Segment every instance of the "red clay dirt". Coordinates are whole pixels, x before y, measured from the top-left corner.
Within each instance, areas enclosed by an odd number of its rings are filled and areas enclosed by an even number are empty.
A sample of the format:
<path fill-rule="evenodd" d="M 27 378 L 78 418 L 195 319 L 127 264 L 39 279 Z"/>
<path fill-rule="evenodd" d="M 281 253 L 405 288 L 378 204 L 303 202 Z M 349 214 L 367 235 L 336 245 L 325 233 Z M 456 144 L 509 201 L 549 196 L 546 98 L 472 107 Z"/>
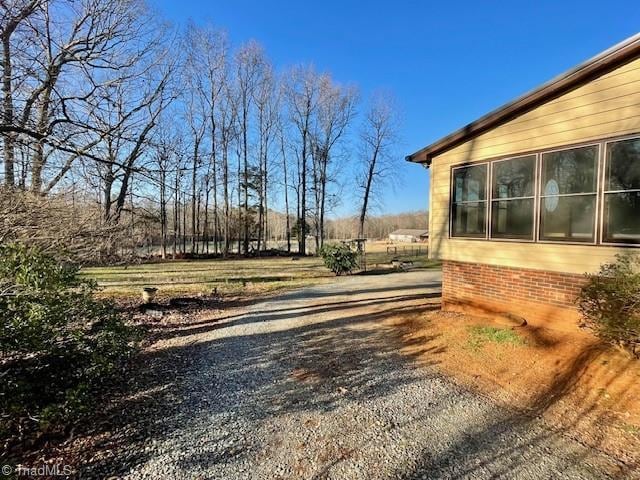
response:
<path fill-rule="evenodd" d="M 486 394 L 502 403 L 522 410 L 524 414 L 544 417 L 550 425 L 563 430 L 583 442 L 613 455 L 631 466 L 640 466 L 640 362 L 626 353 L 605 345 L 588 332 L 576 328 L 571 332 L 531 326 L 510 327 L 524 341 L 518 344 L 510 343 L 483 342 L 480 347 L 469 342 L 472 326 L 490 326 L 505 328 L 504 323 L 495 319 L 437 310 L 407 315 L 389 321 L 396 326 L 407 354 L 416 355 L 418 361 L 437 366 L 466 386 Z M 420 348 L 426 343 L 432 345 L 431 349 Z"/>

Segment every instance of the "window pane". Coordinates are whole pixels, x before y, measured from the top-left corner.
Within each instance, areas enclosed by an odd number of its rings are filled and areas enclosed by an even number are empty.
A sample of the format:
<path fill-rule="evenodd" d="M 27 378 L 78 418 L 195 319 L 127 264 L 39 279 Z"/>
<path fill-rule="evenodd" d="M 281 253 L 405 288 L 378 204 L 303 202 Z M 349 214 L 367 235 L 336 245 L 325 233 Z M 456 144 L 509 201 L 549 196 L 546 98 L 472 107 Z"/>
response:
<path fill-rule="evenodd" d="M 497 200 L 492 202 L 491 232 L 491 236 L 495 238 L 533 239 L 533 227 L 534 205 L 533 199 L 520 199 L 516 200 Z"/>
<path fill-rule="evenodd" d="M 596 191 L 596 174 L 597 146 L 578 148 L 545 154 L 543 156 L 542 195 L 568 194 L 575 193 L 590 193 Z"/>
<path fill-rule="evenodd" d="M 594 238 L 594 219 L 596 195 L 585 195 L 584 196 L 550 197 L 540 199 L 541 207 L 541 217 L 540 238 L 544 240 L 565 241 L 579 241 L 592 242 Z"/>
<path fill-rule="evenodd" d="M 607 169 L 606 190 L 623 190 L 640 189 L 640 139 L 632 139 L 613 143 L 607 145 Z"/>
<path fill-rule="evenodd" d="M 494 162 L 493 167 L 492 189 L 494 198 L 502 198 L 525 197 L 534 195 L 535 173 L 535 155 L 526 157 L 509 160 Z"/>
<path fill-rule="evenodd" d="M 486 200 L 486 189 L 487 167 L 486 163 L 481 165 L 473 166 L 461 168 L 454 170 L 454 194 L 453 202 Z"/>
<path fill-rule="evenodd" d="M 485 223 L 486 213 L 486 202 L 472 202 L 474 203 L 452 204 L 452 236 L 456 236 L 477 237 L 484 238 L 486 229 Z"/>
<path fill-rule="evenodd" d="M 640 192 L 629 192 L 627 193 L 606 194 L 604 206 L 604 224 L 603 241 L 607 242 L 630 243 L 640 243 Z"/>

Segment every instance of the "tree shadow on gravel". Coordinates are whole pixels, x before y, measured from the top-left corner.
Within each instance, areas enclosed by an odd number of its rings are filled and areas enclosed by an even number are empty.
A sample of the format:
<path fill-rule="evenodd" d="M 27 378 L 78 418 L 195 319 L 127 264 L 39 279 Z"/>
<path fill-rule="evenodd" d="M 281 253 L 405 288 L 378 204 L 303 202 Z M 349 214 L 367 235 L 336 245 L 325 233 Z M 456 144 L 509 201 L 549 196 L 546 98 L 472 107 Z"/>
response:
<path fill-rule="evenodd" d="M 345 291 L 344 294 L 352 296 L 394 292 L 397 291 L 405 292 L 410 288 L 405 285 L 391 286 L 386 287 L 359 288 L 359 289 Z M 320 287 L 315 289 L 317 291 L 305 292 L 303 297 L 309 299 L 331 296 L 331 297 L 336 296 L 336 292 L 330 288 L 325 290 Z M 283 301 L 294 300 L 302 295 L 300 291 L 295 291 L 283 295 L 280 297 Z M 438 289 L 442 286 L 440 282 L 433 282 L 420 285 L 420 288 L 431 289 Z M 398 275 L 395 271 L 391 275 Z"/>
<path fill-rule="evenodd" d="M 204 469 L 233 460 L 240 456 L 254 455 L 264 447 L 235 431 L 233 425 L 240 420 L 255 425 L 275 417 L 303 412 L 326 412 L 340 407 L 346 401 L 361 401 L 389 394 L 424 375 L 413 362 L 413 356 L 431 354 L 434 364 L 443 348 L 421 338 L 416 340 L 412 354 L 400 353 L 399 329 L 382 325 L 383 320 L 410 312 L 414 314 L 440 308 L 431 298 L 436 294 L 420 294 L 337 302 L 313 307 L 301 313 L 297 307 L 259 312 L 224 323 L 204 326 L 204 330 L 243 327 L 237 334 L 198 343 L 183 342 L 162 350 L 143 353 L 136 359 L 142 366 L 140 374 L 131 378 L 126 393 L 114 394 L 113 401 L 92 427 L 81 436 L 93 438 L 92 443 L 84 444 L 82 438 L 66 447 L 80 456 L 81 478 L 99 478 L 122 475 L 154 458 L 158 453 L 146 447 L 189 432 L 195 442 L 204 442 L 197 452 L 175 461 L 184 468 Z M 270 332 L 259 330 L 262 324 L 278 320 L 288 321 L 309 315 L 319 316 L 291 328 Z M 214 425 L 218 436 L 197 436 L 203 425 Z"/>
<path fill-rule="evenodd" d="M 560 467 L 564 478 L 638 478 L 639 464 L 632 462 L 625 464 L 619 460 L 602 455 L 599 447 L 604 439 L 604 433 L 598 432 L 588 441 L 589 447 L 585 447 L 579 437 L 567 451 L 567 438 L 575 438 L 576 428 L 582 417 L 593 414 L 597 416 L 596 423 L 603 425 L 611 421 L 607 413 L 597 412 L 598 394 L 583 393 L 577 401 L 580 406 L 571 419 L 553 427 L 540 421 L 544 414 L 571 393 L 575 394 L 575 388 L 584 375 L 598 377 L 605 390 L 615 382 L 618 389 L 625 390 L 631 388 L 633 379 L 629 379 L 620 384 L 619 374 L 625 367 L 620 367 L 616 372 L 599 365 L 598 358 L 608 348 L 602 343 L 595 343 L 587 346 L 575 357 L 564 371 L 542 392 L 535 397 L 528 407 L 520 409 L 497 408 L 488 419 L 480 419 L 477 424 L 469 422 L 466 434 L 437 455 L 427 450 L 416 464 L 396 473 L 396 478 L 407 479 L 519 478 L 517 472 L 523 467 L 537 464 L 538 474 L 534 478 L 558 478 Z M 562 452 L 562 467 L 545 465 L 545 456 Z M 608 407 L 613 411 L 619 410 L 616 400 L 611 400 Z M 548 344 L 549 340 L 542 335 L 541 344 Z M 589 471 L 591 476 L 583 477 L 582 471 Z M 537 451 L 538 456 L 530 452 Z"/>
<path fill-rule="evenodd" d="M 346 300 L 335 302 L 324 302 L 320 304 L 295 306 L 286 308 L 253 311 L 249 313 L 243 313 L 191 323 L 170 328 L 166 326 L 161 327 L 162 331 L 153 336 L 157 339 L 180 337 L 201 334 L 213 330 L 252 323 L 265 322 L 270 322 L 293 319 L 302 316 L 327 314 L 333 312 L 341 312 L 352 309 L 385 305 L 396 302 L 403 302 L 427 299 L 437 298 L 441 295 L 437 292 L 408 295 L 400 295 L 375 299 Z"/>

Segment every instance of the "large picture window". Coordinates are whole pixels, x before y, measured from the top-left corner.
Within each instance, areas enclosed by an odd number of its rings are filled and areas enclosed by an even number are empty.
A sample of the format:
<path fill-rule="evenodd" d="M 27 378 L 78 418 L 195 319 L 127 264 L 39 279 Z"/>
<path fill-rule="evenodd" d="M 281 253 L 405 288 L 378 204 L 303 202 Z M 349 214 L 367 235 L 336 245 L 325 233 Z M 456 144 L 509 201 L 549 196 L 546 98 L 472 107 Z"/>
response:
<path fill-rule="evenodd" d="M 533 240 L 534 224 L 534 204 L 536 159 L 535 155 L 499 161 L 492 163 L 491 238 Z"/>
<path fill-rule="evenodd" d="M 605 166 L 603 220 L 603 243 L 640 243 L 640 138 L 607 143 Z"/>
<path fill-rule="evenodd" d="M 487 184 L 487 164 L 481 164 L 458 168 L 453 171 L 452 214 L 451 232 L 452 236 L 477 238 L 486 238 Z"/>
<path fill-rule="evenodd" d="M 594 142 L 590 145 L 527 154 L 517 157 L 490 160 L 452 168 L 450 237 L 536 242 L 553 242 L 640 246 L 640 136 Z"/>
<path fill-rule="evenodd" d="M 598 146 L 588 146 L 547 153 L 542 155 L 542 170 L 540 190 L 540 239 L 551 241 L 586 242 L 595 242 L 595 218 L 597 194 L 597 168 Z"/>

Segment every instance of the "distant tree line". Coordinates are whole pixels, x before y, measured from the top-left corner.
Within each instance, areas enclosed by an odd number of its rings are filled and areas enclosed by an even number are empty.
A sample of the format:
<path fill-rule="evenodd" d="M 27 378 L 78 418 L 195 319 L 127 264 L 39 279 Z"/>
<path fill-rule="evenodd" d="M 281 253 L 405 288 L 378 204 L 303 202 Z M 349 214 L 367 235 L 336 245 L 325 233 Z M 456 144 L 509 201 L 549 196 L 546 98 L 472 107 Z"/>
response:
<path fill-rule="evenodd" d="M 377 92 L 362 102 L 356 86 L 337 82 L 329 73 L 319 72 L 311 65 L 297 65 L 277 71 L 256 41 L 233 47 L 222 29 L 191 23 L 182 28 L 170 27 L 139 0 L 9 0 L 0 2 L 1 95 L 0 126 L 3 200 L 0 212 L 9 228 L 3 239 L 54 237 L 59 244 L 72 230 L 102 258 L 117 256 L 125 246 L 132 249 L 150 237 L 160 244 L 162 257 L 203 253 L 219 254 L 261 252 L 283 233 L 286 248 L 306 252 L 309 238 L 317 250 L 327 238 L 338 234 L 328 216 L 346 195 L 357 213 L 357 233 L 364 236 L 375 197 L 397 173 L 398 114 L 390 95 Z M 56 215 L 44 220 L 53 204 Z M 43 228 L 28 221 L 39 217 Z"/>
<path fill-rule="evenodd" d="M 363 237 L 370 239 L 379 240 L 387 239 L 389 234 L 398 229 L 413 229 L 428 230 L 428 224 L 429 214 L 427 210 L 421 211 L 382 215 L 377 216 L 373 215 L 367 217 L 364 224 L 364 233 Z M 327 225 L 327 231 L 330 238 L 337 239 L 355 238 L 360 235 L 360 223 L 358 215 L 352 217 L 340 218 L 330 220 Z"/>

